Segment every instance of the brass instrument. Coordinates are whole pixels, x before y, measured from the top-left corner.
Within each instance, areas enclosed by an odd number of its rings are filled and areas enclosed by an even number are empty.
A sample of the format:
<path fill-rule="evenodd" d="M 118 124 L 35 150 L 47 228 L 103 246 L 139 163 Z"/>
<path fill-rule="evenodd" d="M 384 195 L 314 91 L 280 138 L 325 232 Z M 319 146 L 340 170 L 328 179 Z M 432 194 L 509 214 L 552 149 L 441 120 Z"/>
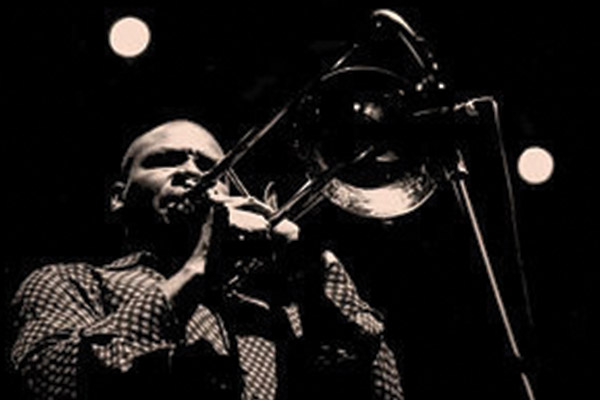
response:
<path fill-rule="evenodd" d="M 332 66 L 286 105 L 263 127 L 249 131 L 204 178 L 207 184 L 226 173 L 238 191 L 246 195 L 248 191 L 232 169 L 262 138 L 283 126 L 307 168 L 308 180 L 269 218 L 273 224 L 285 218 L 297 220 L 323 199 L 351 213 L 367 218 L 390 219 L 409 213 L 425 203 L 433 194 L 437 185 L 425 140 L 411 131 L 430 110 L 437 110 L 449 101 L 446 86 L 438 77 L 438 66 L 424 39 L 416 33 L 400 15 L 389 10 L 376 10 L 371 14 L 370 33 L 362 42 L 356 43 Z M 199 190 L 205 189 L 201 183 Z M 361 174 L 356 171 L 369 171 Z"/>
<path fill-rule="evenodd" d="M 355 215 L 384 220 L 400 217 L 417 209 L 430 199 L 442 181 L 450 181 L 471 225 L 512 353 L 520 363 L 522 357 L 498 285 L 466 184 L 467 167 L 453 136 L 443 130 L 445 120 L 457 111 L 476 116 L 478 103 L 492 104 L 509 193 L 512 197 L 498 116 L 498 106 L 493 98 L 484 96 L 453 105 L 446 84 L 441 80 L 439 68 L 425 40 L 399 15 L 391 10 L 381 9 L 371 13 L 370 34 L 363 41 L 356 43 L 334 64 L 286 105 L 262 128 L 249 131 L 201 181 L 195 189 L 202 192 L 225 174 L 242 194 L 249 193 L 232 168 L 262 139 L 282 126 L 306 167 L 308 179 L 269 219 L 273 226 L 285 218 L 298 220 L 323 199 Z M 527 373 L 520 371 L 521 383 L 529 400 L 535 399 Z M 257 263 L 251 263 L 242 273 L 250 274 Z M 240 273 L 228 283 L 235 286 L 242 277 Z M 514 210 L 511 209 L 515 230 Z"/>

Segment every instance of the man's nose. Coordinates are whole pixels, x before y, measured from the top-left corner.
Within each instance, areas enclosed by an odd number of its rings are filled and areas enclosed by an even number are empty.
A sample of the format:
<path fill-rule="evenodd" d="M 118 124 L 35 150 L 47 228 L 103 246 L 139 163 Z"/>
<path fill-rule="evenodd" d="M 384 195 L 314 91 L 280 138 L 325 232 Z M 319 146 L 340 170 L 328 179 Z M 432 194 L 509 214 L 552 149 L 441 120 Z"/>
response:
<path fill-rule="evenodd" d="M 193 187 L 197 185 L 201 178 L 205 173 L 199 169 L 194 160 L 190 158 L 184 163 L 178 166 L 172 178 L 172 185 L 177 186 Z"/>

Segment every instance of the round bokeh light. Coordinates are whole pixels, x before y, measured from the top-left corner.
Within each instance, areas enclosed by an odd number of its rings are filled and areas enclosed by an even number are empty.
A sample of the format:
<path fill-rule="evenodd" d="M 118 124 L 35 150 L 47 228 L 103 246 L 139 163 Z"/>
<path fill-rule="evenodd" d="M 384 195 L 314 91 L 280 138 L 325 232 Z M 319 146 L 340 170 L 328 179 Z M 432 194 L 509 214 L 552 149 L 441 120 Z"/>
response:
<path fill-rule="evenodd" d="M 145 22 L 138 18 L 129 16 L 120 19 L 113 24 L 109 33 L 109 43 L 114 52 L 120 56 L 127 58 L 136 57 L 146 50 L 150 42 L 150 30 Z"/>
<path fill-rule="evenodd" d="M 518 160 L 518 171 L 521 178 L 526 182 L 533 185 L 542 184 L 550 179 L 554 170 L 554 159 L 550 152 L 543 148 L 536 146 L 527 148 L 523 151 Z"/>

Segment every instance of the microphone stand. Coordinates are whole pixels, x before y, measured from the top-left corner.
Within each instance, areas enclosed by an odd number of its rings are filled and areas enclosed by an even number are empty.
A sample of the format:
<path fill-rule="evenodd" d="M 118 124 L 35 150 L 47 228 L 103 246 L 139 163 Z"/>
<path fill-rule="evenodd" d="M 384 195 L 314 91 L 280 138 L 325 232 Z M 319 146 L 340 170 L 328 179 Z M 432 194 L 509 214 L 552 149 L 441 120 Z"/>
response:
<path fill-rule="evenodd" d="M 460 206 L 462 206 L 470 223 L 474 236 L 494 298 L 496 306 L 500 315 L 506 337 L 510 346 L 511 351 L 517 362 L 516 365 L 523 366 L 523 357 L 519 348 L 517 340 L 504 303 L 500 288 L 498 284 L 494 270 L 470 195 L 467 184 L 467 179 L 469 172 L 465 161 L 461 152 L 457 147 L 456 152 L 456 164 L 451 168 L 446 169 L 445 173 L 446 177 L 452 185 Z M 520 368 L 520 379 L 526 394 L 528 400 L 536 400 L 531 383 L 526 371 Z M 476 101 L 491 101 L 494 107 L 494 111 L 497 112 L 497 105 L 493 99 L 487 98 L 482 98 L 466 104 L 466 110 L 471 116 L 476 115 L 476 111 L 473 106 Z"/>

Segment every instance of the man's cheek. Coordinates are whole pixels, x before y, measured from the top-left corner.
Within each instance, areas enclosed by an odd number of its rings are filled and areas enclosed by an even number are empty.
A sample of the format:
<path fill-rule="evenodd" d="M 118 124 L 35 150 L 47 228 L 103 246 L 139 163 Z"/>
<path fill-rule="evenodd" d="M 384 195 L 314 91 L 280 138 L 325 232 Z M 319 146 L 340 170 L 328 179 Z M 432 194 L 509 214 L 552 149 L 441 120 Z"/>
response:
<path fill-rule="evenodd" d="M 146 183 L 142 183 L 138 181 L 132 181 L 128 186 L 124 194 L 124 198 L 125 202 L 129 207 L 140 208 L 154 208 L 153 202 L 158 192 L 150 185 Z"/>
<path fill-rule="evenodd" d="M 169 180 L 169 174 L 165 173 L 147 173 L 145 174 L 140 174 L 134 177 L 135 184 L 150 191 L 157 193 L 162 189 Z"/>

